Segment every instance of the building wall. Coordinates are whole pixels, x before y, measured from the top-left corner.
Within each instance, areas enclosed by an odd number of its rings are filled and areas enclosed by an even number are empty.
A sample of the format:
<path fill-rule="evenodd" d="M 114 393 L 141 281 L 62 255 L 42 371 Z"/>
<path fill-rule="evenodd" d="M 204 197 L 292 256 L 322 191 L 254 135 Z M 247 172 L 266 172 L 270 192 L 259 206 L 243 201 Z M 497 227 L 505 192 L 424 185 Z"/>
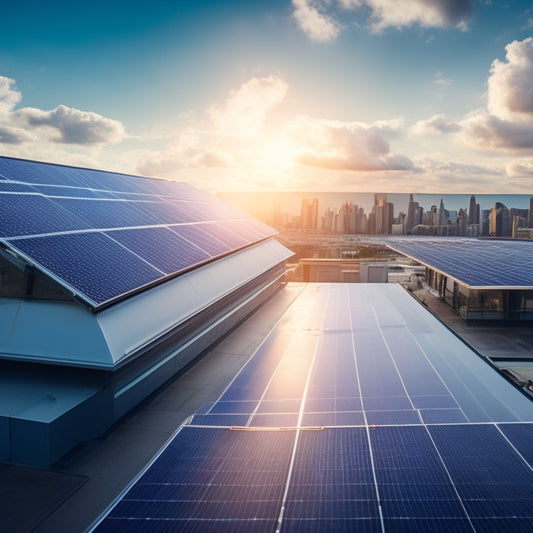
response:
<path fill-rule="evenodd" d="M 533 320 L 533 290 L 481 289 L 472 289 L 430 268 L 426 268 L 426 283 L 438 292 L 442 300 L 452 307 L 462 318 L 469 320 L 495 320 L 526 321 Z"/>

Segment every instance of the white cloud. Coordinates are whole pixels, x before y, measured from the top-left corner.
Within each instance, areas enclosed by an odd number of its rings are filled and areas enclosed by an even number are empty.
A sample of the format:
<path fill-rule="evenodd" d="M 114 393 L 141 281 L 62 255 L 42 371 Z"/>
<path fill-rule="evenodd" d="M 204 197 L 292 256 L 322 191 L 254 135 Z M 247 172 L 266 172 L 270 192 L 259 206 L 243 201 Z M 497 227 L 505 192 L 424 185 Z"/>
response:
<path fill-rule="evenodd" d="M 533 36 L 521 41 L 514 41 L 506 46 L 506 62 L 495 60 L 492 65 L 491 72 L 488 82 L 488 109 L 491 114 L 503 119 L 533 122 Z"/>
<path fill-rule="evenodd" d="M 410 132 L 415 135 L 427 135 L 444 134 L 455 133 L 461 130 L 461 126 L 456 122 L 448 120 L 444 114 L 437 114 L 427 120 L 418 121 L 411 129 Z"/>
<path fill-rule="evenodd" d="M 20 92 L 15 88 L 15 80 L 2 76 L 0 76 L 0 119 L 4 116 L 9 114 L 13 109 L 20 101 L 22 97 Z"/>
<path fill-rule="evenodd" d="M 31 127 L 50 127 L 59 135 L 52 138 L 53 142 L 72 144 L 87 145 L 105 143 L 117 143 L 124 139 L 125 131 L 121 122 L 100 115 L 96 113 L 78 110 L 60 104 L 55 110 L 47 111 L 34 108 L 22 108 L 15 112 L 17 118 Z"/>
<path fill-rule="evenodd" d="M 511 178 L 533 178 L 533 160 L 525 160 L 521 161 L 516 161 L 508 165 L 506 169 L 507 176 Z"/>
<path fill-rule="evenodd" d="M 333 18 L 324 12 L 327 8 L 328 1 L 320 0 L 292 0 L 292 4 L 294 8 L 294 16 L 300 27 L 312 41 L 323 42 L 332 40 L 337 36 L 341 28 L 340 24 Z"/>
<path fill-rule="evenodd" d="M 261 157 L 258 146 L 265 142 L 265 122 L 270 111 L 282 102 L 288 90 L 288 85 L 279 77 L 270 76 L 261 78 L 252 78 L 236 89 L 230 91 L 225 100 L 208 108 L 205 114 L 207 121 L 196 120 L 177 137 L 167 144 L 162 150 L 145 154 L 139 164 L 139 171 L 144 174 L 169 177 L 176 177 L 181 169 L 210 168 L 219 170 L 225 168 L 254 168 Z"/>
<path fill-rule="evenodd" d="M 32 137 L 23 130 L 19 128 L 9 127 L 0 126 L 0 145 L 2 144 L 19 145 L 27 141 L 32 140 Z"/>
<path fill-rule="evenodd" d="M 462 130 L 459 137 L 469 145 L 480 150 L 492 150 L 508 152 L 515 152 L 520 151 L 533 152 L 533 124 L 522 122 L 514 122 L 500 119 L 499 117 L 489 114 L 483 110 L 479 110 L 470 114 L 461 122 Z"/>
<path fill-rule="evenodd" d="M 494 189 L 495 183 L 500 184 L 505 177 L 505 169 L 499 165 L 489 165 L 466 163 L 459 161 L 454 161 L 445 155 L 441 154 L 427 154 L 415 158 L 415 163 L 420 170 L 419 189 L 434 190 L 444 190 L 452 184 L 455 192 L 471 192 L 475 189 L 489 192 Z"/>
<path fill-rule="evenodd" d="M 231 153 L 216 147 L 217 142 L 215 137 L 208 132 L 196 131 L 192 129 L 182 134 L 178 138 L 171 142 L 161 151 L 149 152 L 142 157 L 138 167 L 139 173 L 160 177 L 176 177 L 180 170 L 186 168 L 197 168 L 201 167 L 212 168 L 224 168 L 231 167 L 234 163 L 234 159 Z"/>
<path fill-rule="evenodd" d="M 431 28 L 455 28 L 466 29 L 466 22 L 470 14 L 470 0 L 404 0 L 400 2 L 396 0 L 363 0 L 372 13 L 371 18 L 373 30 L 380 31 L 388 27 L 395 27 L 399 29 L 416 24 L 422 27 Z M 355 5 L 363 3 L 359 1 L 341 0 L 345 4 L 355 3 Z"/>
<path fill-rule="evenodd" d="M 515 41 L 506 46 L 506 62 L 495 60 L 492 65 L 488 79 L 488 95 L 487 108 L 475 110 L 458 121 L 449 121 L 444 114 L 437 114 L 427 120 L 419 121 L 411 128 L 410 133 L 417 135 L 457 134 L 457 139 L 465 144 L 478 150 L 514 153 L 533 153 L 533 37 L 520 41 Z"/>
<path fill-rule="evenodd" d="M 405 170 L 413 167 L 412 162 L 404 155 L 391 153 L 387 133 L 397 135 L 402 120 L 382 121 L 371 124 L 356 122 L 345 122 L 310 118 L 312 117 L 299 117 L 288 125 L 288 130 L 292 138 L 298 141 L 300 147 L 298 155 L 298 163 L 305 165 L 329 169 L 358 171 Z"/>
<path fill-rule="evenodd" d="M 253 78 L 242 85 L 239 89 L 231 91 L 225 101 L 221 104 L 212 106 L 207 113 L 214 127 L 221 133 L 225 135 L 242 136 L 254 136 L 260 133 L 267 113 L 284 99 L 289 86 L 280 77 L 270 76 L 261 78 Z"/>
<path fill-rule="evenodd" d="M 120 122 L 101 116 L 96 113 L 86 112 L 59 105 L 55 110 L 49 111 L 33 108 L 16 109 L 22 98 L 22 94 L 16 87 L 15 80 L 0 75 L 0 150 L 2 155 L 89 167 L 102 167 L 102 157 L 110 143 L 118 142 L 125 137 L 124 127 Z M 112 162 L 108 167 L 114 166 Z"/>
<path fill-rule="evenodd" d="M 354 11 L 358 14 L 368 15 L 368 23 L 372 31 L 380 32 L 389 27 L 400 29 L 411 26 L 416 25 L 426 28 L 458 28 L 465 31 L 471 11 L 471 0 L 335 0 L 292 0 L 294 15 L 300 27 L 308 36 L 312 40 L 321 42 L 330 41 L 338 35 L 342 27 L 340 20 L 345 22 L 348 11 Z"/>

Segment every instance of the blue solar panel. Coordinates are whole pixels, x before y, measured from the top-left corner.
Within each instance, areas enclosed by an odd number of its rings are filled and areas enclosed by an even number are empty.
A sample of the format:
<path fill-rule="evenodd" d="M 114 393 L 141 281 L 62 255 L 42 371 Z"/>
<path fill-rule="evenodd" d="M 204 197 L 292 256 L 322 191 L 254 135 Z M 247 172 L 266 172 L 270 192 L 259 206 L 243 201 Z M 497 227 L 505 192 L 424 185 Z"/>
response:
<path fill-rule="evenodd" d="M 168 229 L 164 228 L 149 228 L 130 230 L 106 231 L 106 235 L 126 248 L 130 250 L 150 264 L 166 274 L 171 274 L 187 268 L 192 264 L 198 264 L 211 258 L 208 254 L 193 244 Z"/>
<path fill-rule="evenodd" d="M 365 417 L 363 411 L 359 412 L 332 412 L 310 413 L 304 413 L 302 425 L 306 426 L 334 426 L 357 425 L 365 425 Z"/>
<path fill-rule="evenodd" d="M 533 424 L 503 424 L 498 426 L 505 436 L 530 465 L 533 469 Z"/>
<path fill-rule="evenodd" d="M 468 422 L 467 418 L 464 416 L 463 412 L 459 409 L 420 409 L 420 415 L 424 423 L 428 424 L 443 423 L 464 423 Z"/>
<path fill-rule="evenodd" d="M 392 239 L 385 241 L 390 247 L 448 275 L 472 287 L 512 286 L 527 287 L 533 286 L 533 271 L 530 267 L 531 258 L 533 254 L 533 241 L 497 241 L 460 238 L 418 239 L 414 238 Z"/>
<path fill-rule="evenodd" d="M 214 529 L 218 524 L 218 531 L 229 531 L 238 528 L 251 531 L 267 529 L 273 530 L 277 521 L 290 459 L 290 453 L 295 437 L 295 432 L 278 432 L 260 433 L 186 427 L 182 429 L 151 467 L 112 509 L 106 521 L 99 526 L 98 531 L 135 524 L 137 528 L 152 527 L 154 520 L 158 528 L 163 520 L 171 530 L 199 528 L 204 522 L 210 522 Z M 193 482 L 190 476 L 191 468 L 198 474 Z M 250 529 L 254 523 L 257 529 Z"/>
<path fill-rule="evenodd" d="M 60 206 L 68 210 L 86 222 L 89 228 L 120 228 L 132 226 L 138 226 L 160 224 L 160 220 L 148 210 L 141 209 L 139 203 L 130 201 L 112 200 L 96 200 L 57 198 L 54 201 Z"/>
<path fill-rule="evenodd" d="M 322 519 L 294 519 L 288 518 L 283 522 L 282 533 L 351 533 L 355 532 L 362 533 L 382 533 L 382 528 L 379 520 L 375 519 L 356 519 L 352 518 Z"/>
<path fill-rule="evenodd" d="M 79 233 L 39 237 L 22 240 L 13 240 L 10 244 L 36 261 L 43 267 L 57 276 L 66 283 L 88 297 L 96 304 L 102 303 L 151 283 L 163 277 L 163 274 L 135 255 L 101 233 Z M 106 268 L 101 268 L 104 263 Z"/>
<path fill-rule="evenodd" d="M 205 251 L 212 256 L 215 256 L 226 253 L 232 249 L 228 246 L 205 231 L 200 226 L 188 225 L 182 225 L 180 226 L 171 226 L 170 229 L 186 239 L 198 245 Z"/>
<path fill-rule="evenodd" d="M 74 288 L 87 304 L 97 307 L 102 304 L 108 304 L 156 281 L 160 282 L 176 274 L 265 239 L 276 232 L 246 214 L 205 193 L 185 184 L 100 171 L 0 157 L 0 210 L 3 216 L 0 237 L 10 242 L 21 242 L 20 237 L 58 237 L 51 242 L 55 254 L 59 249 L 63 252 L 54 258 L 46 256 L 42 240 L 20 244 L 18 248 L 31 258 L 32 249 L 39 253 L 34 262 L 45 267 L 56 279 L 64 281 Z M 84 250 L 81 257 L 71 258 L 81 248 L 77 244 L 90 241 L 90 237 L 62 238 L 59 234 L 82 231 L 95 233 L 90 244 L 102 243 L 103 248 L 93 252 L 101 262 L 92 261 L 88 250 Z M 108 234 L 133 253 L 129 254 L 101 239 L 100 230 L 125 230 Z M 106 271 L 122 260 L 125 281 L 116 280 L 115 273 Z M 82 279 L 86 270 L 90 273 L 87 279 Z M 76 246 L 68 251 L 71 241 Z M 94 286 L 103 280 L 104 286 Z M 116 252 L 116 257 L 105 256 Z M 79 267 L 81 272 L 71 272 Z"/>
<path fill-rule="evenodd" d="M 222 225 L 211 223 L 205 223 L 200 226 L 201 228 L 213 237 L 227 245 L 233 248 L 238 248 L 250 243 L 249 240 L 236 234 Z"/>
<path fill-rule="evenodd" d="M 222 414 L 251 414 L 255 410 L 257 406 L 257 402 L 253 401 L 219 401 L 214 403 L 208 411 L 213 414 L 217 413 Z M 196 413 L 200 414 L 199 412 Z"/>
<path fill-rule="evenodd" d="M 2 223 L 0 227 L 0 237 L 22 236 L 55 232 L 60 231 L 70 231 L 90 228 L 88 223 L 51 200 L 40 195 L 28 194 L 0 194 L 0 210 L 2 214 Z"/>
<path fill-rule="evenodd" d="M 271 413 L 269 414 L 257 414 L 253 416 L 250 423 L 252 426 L 263 427 L 296 427 L 298 420 L 298 413 Z"/>
<path fill-rule="evenodd" d="M 392 320 L 403 312 L 424 321 L 427 312 L 399 287 L 339 287 L 328 285 L 308 286 L 277 325 L 218 401 L 205 406 L 129 490 L 115 509 L 101 527 L 129 525 L 127 516 L 151 516 L 150 527 L 166 515 L 173 527 L 198 528 L 204 523 L 221 531 L 254 531 L 253 525 L 273 531 L 423 531 L 525 531 L 526 523 L 533 523 L 533 472 L 532 468 L 533 404 L 497 375 L 488 393 L 481 380 L 489 366 L 462 345 L 468 371 L 463 371 L 464 359 L 455 360 L 442 349 L 457 351 L 456 338 L 437 321 L 426 320 L 415 347 L 405 332 L 411 328 L 401 317 L 397 328 Z M 378 293 L 392 308 L 383 316 L 363 316 Z M 435 384 L 434 390 L 422 394 L 410 365 L 421 364 L 420 375 Z M 362 395 L 344 396 L 348 381 L 361 384 Z M 495 414 L 510 423 L 521 413 L 529 423 L 492 424 Z M 484 414 L 488 423 L 471 424 L 464 412 Z M 341 314 L 360 305 L 349 321 Z M 372 366 L 383 368 L 380 384 Z M 193 425 L 215 423 L 222 426 L 216 429 Z M 238 424 L 248 427 L 227 429 Z"/>

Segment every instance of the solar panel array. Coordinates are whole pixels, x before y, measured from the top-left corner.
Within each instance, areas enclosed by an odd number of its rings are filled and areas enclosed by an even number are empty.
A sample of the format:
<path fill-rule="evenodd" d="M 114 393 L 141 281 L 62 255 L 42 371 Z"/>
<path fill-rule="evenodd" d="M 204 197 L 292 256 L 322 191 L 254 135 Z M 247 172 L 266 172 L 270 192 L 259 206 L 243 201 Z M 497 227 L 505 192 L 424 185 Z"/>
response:
<path fill-rule="evenodd" d="M 210 195 L 186 184 L 99 171 L 0 157 L 0 242 L 28 258 L 44 271 L 50 274 L 80 296 L 89 305 L 96 308 L 194 267 L 272 236 L 275 231 L 257 220 Z"/>
<path fill-rule="evenodd" d="M 471 287 L 533 287 L 533 241 L 476 239 L 464 238 L 441 238 L 435 239 L 419 238 L 390 238 L 384 241 L 389 246 L 395 250 L 442 272 Z"/>
<path fill-rule="evenodd" d="M 96 527 L 95 531 L 166 531 L 397 532 L 500 531 L 529 532 L 533 521 L 533 403 L 462 343 L 397 285 L 313 284 L 306 287 L 220 398 L 195 414 L 124 494 Z"/>

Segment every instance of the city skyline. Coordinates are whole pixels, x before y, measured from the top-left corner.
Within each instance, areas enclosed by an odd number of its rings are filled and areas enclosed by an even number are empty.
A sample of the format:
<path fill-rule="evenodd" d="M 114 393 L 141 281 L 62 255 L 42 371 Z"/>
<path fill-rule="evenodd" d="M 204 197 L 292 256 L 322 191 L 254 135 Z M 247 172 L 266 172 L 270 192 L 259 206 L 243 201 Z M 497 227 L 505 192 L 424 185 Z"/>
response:
<path fill-rule="evenodd" d="M 527 193 L 533 189 L 533 15 L 528 2 L 499 3 L 482 0 L 412 0 L 400 3 L 389 0 L 275 0 L 268 2 L 214 1 L 137 4 L 92 2 L 91 6 L 71 6 L 56 1 L 3 5 L 0 41 L 0 151 L 2 155 L 174 179 L 191 183 L 212 192 L 255 190 L 329 190 L 410 192 Z"/>
<path fill-rule="evenodd" d="M 276 193 L 268 195 L 257 193 L 230 193 L 218 195 L 223 199 L 282 231 L 286 229 L 344 234 L 391 235 L 419 235 L 481 237 L 509 237 L 525 239 L 533 239 L 533 195 L 481 195 L 441 195 L 437 202 L 438 195 L 370 193 L 362 194 L 337 193 L 333 194 L 322 193 L 321 198 L 305 193 L 291 193 L 293 201 L 287 201 L 287 195 Z M 402 196 L 408 196 L 407 205 L 403 200 Z M 452 206 L 446 202 L 453 198 Z M 372 204 L 367 203 L 372 196 Z M 297 199 L 299 207 L 295 208 Z"/>

